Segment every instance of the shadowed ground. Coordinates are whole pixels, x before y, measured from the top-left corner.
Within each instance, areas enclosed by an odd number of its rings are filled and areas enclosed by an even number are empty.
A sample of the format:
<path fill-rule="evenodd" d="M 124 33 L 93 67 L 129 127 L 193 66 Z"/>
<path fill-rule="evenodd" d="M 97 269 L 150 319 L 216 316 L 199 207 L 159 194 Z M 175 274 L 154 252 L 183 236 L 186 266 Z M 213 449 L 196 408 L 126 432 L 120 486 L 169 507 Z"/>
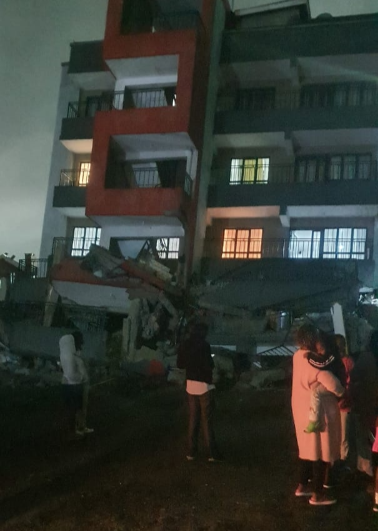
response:
<path fill-rule="evenodd" d="M 59 389 L 0 388 L 1 477 L 0 482 L 0 530 L 5 531 L 66 531 L 70 530 L 117 531 L 153 530 L 158 531 L 320 531 L 368 531 L 377 529 L 378 517 L 372 513 L 372 496 L 356 485 L 348 485 L 337 490 L 338 505 L 327 508 L 310 507 L 305 499 L 296 499 L 293 495 L 296 485 L 296 448 L 290 412 L 290 391 L 283 389 L 255 391 L 234 388 L 218 392 L 216 425 L 219 444 L 226 458 L 224 463 L 208 464 L 203 457 L 189 464 L 185 459 L 186 408 L 184 391 L 173 386 L 139 392 L 119 385 L 98 388 L 92 394 L 90 406 L 90 425 L 96 429 L 95 434 L 82 441 L 69 441 L 65 433 Z"/>

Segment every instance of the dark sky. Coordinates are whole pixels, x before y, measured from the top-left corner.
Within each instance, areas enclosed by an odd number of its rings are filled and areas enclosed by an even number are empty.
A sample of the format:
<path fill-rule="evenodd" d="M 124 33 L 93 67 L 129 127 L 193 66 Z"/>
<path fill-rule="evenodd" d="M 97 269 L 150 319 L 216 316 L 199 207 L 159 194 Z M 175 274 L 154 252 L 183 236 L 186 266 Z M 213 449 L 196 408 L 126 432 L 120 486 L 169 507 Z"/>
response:
<path fill-rule="evenodd" d="M 38 257 L 51 155 L 60 77 L 60 64 L 69 58 L 70 42 L 103 39 L 107 0 L 0 0 L 0 228 L 0 254 L 6 252 L 22 259 L 24 252 L 33 252 Z M 378 11 L 378 0 L 310 0 L 312 17 L 326 11 L 334 15 Z M 234 0 L 235 8 L 266 3 L 268 0 Z"/>
<path fill-rule="evenodd" d="M 70 42 L 102 39 L 104 34 L 107 0 L 0 0 L 0 228 L 0 254 L 6 252 L 22 259 L 24 252 L 33 252 L 38 258 L 50 163 L 60 78 L 60 64 L 69 59 Z"/>

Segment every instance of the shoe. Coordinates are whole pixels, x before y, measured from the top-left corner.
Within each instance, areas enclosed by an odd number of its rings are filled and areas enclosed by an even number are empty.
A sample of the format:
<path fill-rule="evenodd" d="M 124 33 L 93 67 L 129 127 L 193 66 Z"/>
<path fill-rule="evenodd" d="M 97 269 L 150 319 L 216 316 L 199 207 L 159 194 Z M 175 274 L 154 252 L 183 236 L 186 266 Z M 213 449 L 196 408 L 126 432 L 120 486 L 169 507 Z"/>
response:
<path fill-rule="evenodd" d="M 311 497 L 313 494 L 313 490 L 311 487 L 311 485 L 307 485 L 299 484 L 295 492 L 295 496 L 298 497 Z"/>
<path fill-rule="evenodd" d="M 89 434 L 94 432 L 94 429 L 86 427 L 83 429 L 83 433 L 85 434 Z"/>
<path fill-rule="evenodd" d="M 219 462 L 223 462 L 224 461 L 224 457 L 219 455 L 215 457 L 210 457 L 208 458 L 208 462 L 213 463 Z"/>
<path fill-rule="evenodd" d="M 329 489 L 333 489 L 335 486 L 335 484 L 327 483 L 328 484 L 323 484 L 323 488 L 327 489 L 327 490 Z"/>
<path fill-rule="evenodd" d="M 191 455 L 187 455 L 186 457 L 187 461 L 194 461 L 195 459 L 195 457 Z"/>
<path fill-rule="evenodd" d="M 305 427 L 304 432 L 309 434 L 312 433 L 316 433 L 321 431 L 321 427 L 319 422 L 317 421 L 310 421 L 306 428 Z"/>
<path fill-rule="evenodd" d="M 313 494 L 309 501 L 310 506 L 311 505 L 318 506 L 326 506 L 333 505 L 337 503 L 337 500 L 325 494 Z"/>
<path fill-rule="evenodd" d="M 373 507 L 373 512 L 377 512 L 378 514 L 378 503 L 375 503 Z"/>

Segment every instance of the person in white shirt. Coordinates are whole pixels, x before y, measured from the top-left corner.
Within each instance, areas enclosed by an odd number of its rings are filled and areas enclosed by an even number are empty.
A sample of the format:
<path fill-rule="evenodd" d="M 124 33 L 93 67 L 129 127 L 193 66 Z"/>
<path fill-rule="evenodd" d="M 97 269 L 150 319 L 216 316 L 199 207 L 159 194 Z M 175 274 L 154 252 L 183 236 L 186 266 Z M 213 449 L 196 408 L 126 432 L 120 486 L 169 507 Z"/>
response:
<path fill-rule="evenodd" d="M 70 428 L 78 437 L 95 431 L 86 426 L 86 420 L 89 386 L 89 379 L 85 364 L 81 354 L 81 350 L 84 342 L 81 331 L 74 331 L 73 333 L 62 336 L 59 342 L 60 354 L 60 361 L 63 373 L 62 379 L 63 393 L 69 417 Z"/>

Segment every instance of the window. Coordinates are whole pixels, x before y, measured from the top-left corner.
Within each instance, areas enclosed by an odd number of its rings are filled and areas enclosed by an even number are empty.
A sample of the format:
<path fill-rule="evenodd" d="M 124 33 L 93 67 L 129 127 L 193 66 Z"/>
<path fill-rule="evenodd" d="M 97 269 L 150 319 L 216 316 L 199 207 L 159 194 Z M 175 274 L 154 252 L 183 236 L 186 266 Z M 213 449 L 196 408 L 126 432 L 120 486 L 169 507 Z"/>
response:
<path fill-rule="evenodd" d="M 87 186 L 88 182 L 89 182 L 89 176 L 90 172 L 91 164 L 90 162 L 81 162 L 80 165 L 79 174 L 78 185 L 81 186 Z"/>
<path fill-rule="evenodd" d="M 157 242 L 156 248 L 158 253 L 159 258 L 164 259 L 179 259 L 179 252 L 180 238 L 159 238 Z"/>
<path fill-rule="evenodd" d="M 364 260 L 367 256 L 366 242 L 367 232 L 365 228 L 331 228 L 320 230 L 291 230 L 290 237 L 288 254 L 289 258 L 303 259 L 310 258 L 337 259 L 357 259 Z"/>
<path fill-rule="evenodd" d="M 326 159 L 325 157 L 303 157 L 305 158 L 298 159 L 296 163 L 296 182 L 309 182 L 322 181 L 325 179 Z"/>
<path fill-rule="evenodd" d="M 376 99 L 377 89 L 375 83 L 344 83 L 342 84 L 334 84 L 308 85 L 303 87 L 301 93 L 301 106 L 305 108 L 333 107 L 337 108 L 373 105 Z"/>
<path fill-rule="evenodd" d="M 309 258 L 319 258 L 320 242 L 321 231 L 303 230 L 291 230 L 290 235 L 288 254 L 289 258 L 300 258 L 304 259 Z"/>
<path fill-rule="evenodd" d="M 269 170 L 269 158 L 251 158 L 249 159 L 232 159 L 231 164 L 230 179 L 229 183 L 232 185 L 247 184 L 265 184 L 268 182 Z"/>
<path fill-rule="evenodd" d="M 323 258 L 344 259 L 365 259 L 366 243 L 366 229 L 339 228 L 337 229 L 325 229 L 324 232 Z"/>
<path fill-rule="evenodd" d="M 350 154 L 344 155 L 331 156 L 329 162 L 329 180 L 351 180 L 358 179 L 365 180 L 370 178 L 371 164 L 371 155 L 367 154 L 358 155 L 356 154 Z"/>
<path fill-rule="evenodd" d="M 328 155 L 301 157 L 296 160 L 295 178 L 296 182 L 308 183 L 313 182 L 345 180 L 356 180 L 354 179 L 365 180 L 370 179 L 371 169 L 371 154 L 344 154 L 342 155 Z"/>
<path fill-rule="evenodd" d="M 250 89 L 240 90 L 238 93 L 237 108 L 240 110 L 260 110 L 273 109 L 275 102 L 275 88 L 265 88 L 263 89 Z"/>
<path fill-rule="evenodd" d="M 98 245 L 100 241 L 101 233 L 101 228 L 93 227 L 75 227 L 74 231 L 73 240 L 71 251 L 71 256 L 82 257 L 88 254 L 91 245 L 94 244 Z"/>
<path fill-rule="evenodd" d="M 256 259 L 261 258 L 262 238 L 263 229 L 226 229 L 224 232 L 223 240 L 222 259 Z"/>

